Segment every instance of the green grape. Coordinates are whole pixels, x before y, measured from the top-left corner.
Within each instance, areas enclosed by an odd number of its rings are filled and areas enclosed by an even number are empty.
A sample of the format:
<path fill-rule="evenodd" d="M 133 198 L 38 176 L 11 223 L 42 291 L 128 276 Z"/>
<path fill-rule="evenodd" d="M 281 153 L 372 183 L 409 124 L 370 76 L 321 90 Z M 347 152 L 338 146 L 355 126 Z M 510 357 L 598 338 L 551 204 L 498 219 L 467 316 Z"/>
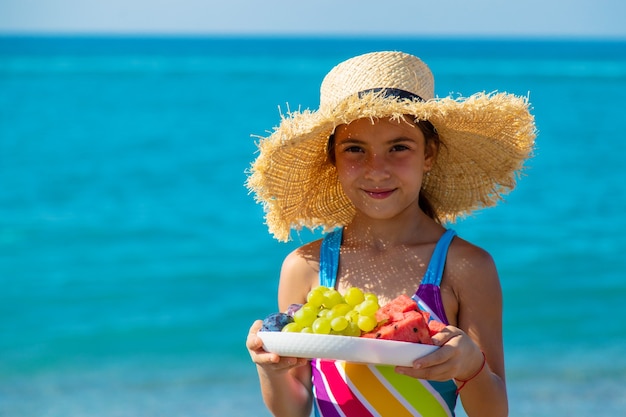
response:
<path fill-rule="evenodd" d="M 364 294 L 362 290 L 356 287 L 352 287 L 348 289 L 344 295 L 344 300 L 345 298 L 346 303 L 353 307 L 359 304 L 365 300 Z"/>
<path fill-rule="evenodd" d="M 295 323 L 299 324 L 301 327 L 305 327 L 310 326 L 317 317 L 317 309 L 316 309 L 309 305 L 305 304 L 300 309 L 295 312 L 293 317 Z"/>
<path fill-rule="evenodd" d="M 299 324 L 295 322 L 291 322 L 284 326 L 281 331 L 284 332 L 292 332 L 296 333 L 301 332 L 302 328 Z"/>
<path fill-rule="evenodd" d="M 343 332 L 343 335 L 348 336 L 356 337 L 360 337 L 362 333 L 360 328 L 358 327 L 357 323 L 351 322 L 349 322 L 346 328 Z"/>
<path fill-rule="evenodd" d="M 369 293 L 365 293 L 364 296 L 365 300 L 371 300 L 377 303 L 378 305 L 378 298 L 374 293 L 368 292 Z"/>
<path fill-rule="evenodd" d="M 344 316 L 351 322 L 356 323 L 357 323 L 359 316 L 359 312 L 355 309 L 353 309 Z"/>
<path fill-rule="evenodd" d="M 313 333 L 320 334 L 329 334 L 331 330 L 331 325 L 329 320 L 325 318 L 317 318 L 313 323 L 311 327 L 312 327 Z"/>
<path fill-rule="evenodd" d="M 334 318 L 330 321 L 330 323 L 331 329 L 336 331 L 341 332 L 348 326 L 348 320 L 343 316 L 339 316 Z"/>
<path fill-rule="evenodd" d="M 372 330 L 377 326 L 377 322 L 376 319 L 370 316 L 363 316 L 363 315 L 359 317 L 357 325 L 364 332 L 368 332 Z"/>
<path fill-rule="evenodd" d="M 318 312 L 321 307 L 307 302 L 307 303 L 304 304 L 303 307 L 305 306 L 312 309 Z"/>
<path fill-rule="evenodd" d="M 305 304 L 293 314 L 294 322 L 287 324 L 281 331 L 292 332 L 340 335 L 358 337 L 364 333 L 373 330 L 378 324 L 375 317 L 376 313 L 380 307 L 377 296 L 372 293 L 366 293 L 358 287 L 352 287 L 347 289 L 344 296 L 335 289 L 324 286 L 318 286 L 310 291 L 307 295 Z"/>
<path fill-rule="evenodd" d="M 328 289 L 324 294 L 324 300 L 323 305 L 327 308 L 331 308 L 336 305 L 344 302 L 343 297 L 337 290 L 333 289 Z"/>
<path fill-rule="evenodd" d="M 335 318 L 340 316 L 337 311 L 333 309 L 329 309 L 328 311 L 327 309 L 325 316 L 324 314 L 324 318 L 329 319 L 327 320 L 331 321 Z"/>
<path fill-rule="evenodd" d="M 319 288 L 326 288 L 324 287 L 316 287 L 316 288 L 310 291 L 307 296 L 307 303 L 313 305 L 311 306 L 319 307 L 321 306 L 324 300 L 324 290 Z"/>
<path fill-rule="evenodd" d="M 367 299 L 357 306 L 358 311 L 361 316 L 368 316 L 373 317 L 376 313 L 378 311 L 379 307 L 378 303 L 370 299 Z"/>
<path fill-rule="evenodd" d="M 344 316 L 354 309 L 353 308 L 353 307 L 346 303 L 341 303 L 336 305 L 331 308 L 332 314 L 334 316 Z"/>

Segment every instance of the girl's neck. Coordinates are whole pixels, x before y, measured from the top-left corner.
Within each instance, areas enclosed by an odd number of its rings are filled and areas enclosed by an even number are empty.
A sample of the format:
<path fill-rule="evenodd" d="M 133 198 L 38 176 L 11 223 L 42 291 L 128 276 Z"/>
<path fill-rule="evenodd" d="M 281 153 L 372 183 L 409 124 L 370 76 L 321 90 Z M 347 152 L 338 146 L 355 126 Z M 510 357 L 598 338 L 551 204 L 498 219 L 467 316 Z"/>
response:
<path fill-rule="evenodd" d="M 376 220 L 369 217 L 365 218 L 357 213 L 351 223 L 346 226 L 344 230 L 344 236 L 342 245 L 346 247 L 361 247 L 365 246 L 382 251 L 401 245 L 413 245 L 431 241 L 438 238 L 442 231 L 442 226 L 426 215 L 420 209 L 416 212 L 412 212 L 409 216 L 401 216 L 401 218 L 381 220 Z"/>

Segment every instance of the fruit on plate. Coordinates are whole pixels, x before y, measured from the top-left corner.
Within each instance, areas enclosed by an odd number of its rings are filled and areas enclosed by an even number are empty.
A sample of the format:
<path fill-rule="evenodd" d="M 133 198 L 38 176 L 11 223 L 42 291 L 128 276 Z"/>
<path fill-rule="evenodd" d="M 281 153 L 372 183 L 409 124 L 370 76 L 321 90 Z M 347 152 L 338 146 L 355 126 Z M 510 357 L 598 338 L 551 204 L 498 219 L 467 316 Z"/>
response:
<path fill-rule="evenodd" d="M 445 324 L 433 319 L 430 319 L 427 324 L 428 324 L 430 335 L 432 336 L 438 333 L 443 330 L 446 326 Z"/>
<path fill-rule="evenodd" d="M 349 288 L 343 296 L 336 289 L 320 286 L 311 290 L 307 295 L 306 304 L 293 304 L 283 313 L 271 313 L 264 321 L 261 331 L 274 331 L 328 334 L 359 337 L 364 333 L 372 330 L 379 324 L 376 315 L 380 307 L 376 295 L 367 293 L 356 287 Z"/>
<path fill-rule="evenodd" d="M 432 344 L 431 336 L 442 330 L 446 325 L 430 318 L 430 314 L 419 309 L 416 302 L 406 295 L 400 295 L 397 298 L 386 304 L 377 311 L 376 318 L 379 324 L 376 328 L 362 335 L 362 337 L 419 343 L 426 344 Z"/>
<path fill-rule="evenodd" d="M 442 323 L 430 319 L 429 313 L 420 310 L 414 300 L 403 294 L 381 307 L 375 294 L 367 293 L 356 287 L 349 288 L 343 296 L 336 289 L 321 286 L 313 289 L 308 293 L 306 304 L 291 304 L 287 311 L 271 314 L 264 319 L 261 331 L 275 331 L 326 334 L 383 339 L 428 344 L 432 344 L 431 337 L 446 326 Z"/>
<path fill-rule="evenodd" d="M 429 329 L 422 313 L 414 310 L 398 314 L 394 314 L 392 320 L 386 322 L 374 330 L 363 335 L 363 337 L 419 343 L 426 344 L 431 344 Z"/>
<path fill-rule="evenodd" d="M 293 317 L 286 313 L 278 312 L 268 315 L 263 321 L 261 331 L 280 331 L 289 323 L 293 322 Z"/>

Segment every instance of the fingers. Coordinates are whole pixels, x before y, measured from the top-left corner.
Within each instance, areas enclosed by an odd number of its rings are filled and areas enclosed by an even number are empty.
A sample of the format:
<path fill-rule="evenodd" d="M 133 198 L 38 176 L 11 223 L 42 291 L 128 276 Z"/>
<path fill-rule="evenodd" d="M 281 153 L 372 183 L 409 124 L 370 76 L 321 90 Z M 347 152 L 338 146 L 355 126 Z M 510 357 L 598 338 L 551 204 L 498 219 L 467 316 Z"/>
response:
<path fill-rule="evenodd" d="M 255 320 L 250 329 L 250 331 L 255 333 L 259 331 L 261 329 L 262 325 L 262 320 Z"/>
<path fill-rule="evenodd" d="M 465 334 L 462 330 L 453 326 L 448 326 L 430 338 L 435 346 L 439 346 L 440 348 L 425 356 L 416 360 L 413 365 L 414 368 L 427 368 L 439 365 L 448 362 L 460 353 L 460 352 L 457 348 Z"/>
<path fill-rule="evenodd" d="M 451 379 L 457 374 L 460 367 L 468 350 L 468 343 L 474 344 L 468 336 L 461 330 L 453 326 L 448 326 L 432 337 L 433 344 L 441 347 L 427 355 L 415 360 L 412 367 L 397 367 L 396 372 L 420 379 L 438 380 L 442 381 Z"/>
<path fill-rule="evenodd" d="M 263 349 L 263 341 L 257 334 L 262 326 L 262 320 L 256 320 L 252 325 L 249 330 L 246 341 L 246 346 L 253 362 L 266 369 L 274 371 L 284 371 L 296 367 L 302 366 L 308 363 L 308 359 L 304 358 L 286 357 L 281 357 L 277 354 L 268 352 Z"/>
<path fill-rule="evenodd" d="M 286 370 L 297 367 L 305 365 L 308 363 L 308 359 L 303 358 L 289 357 L 278 357 L 278 355 L 273 355 L 280 359 L 276 362 L 271 364 L 271 367 L 275 370 Z"/>
<path fill-rule="evenodd" d="M 458 328 L 453 326 L 446 326 L 446 327 L 431 337 L 434 345 L 438 346 L 442 346 L 449 342 L 453 338 L 464 334 L 464 332 Z"/>
<path fill-rule="evenodd" d="M 450 353 L 447 348 L 441 348 L 414 361 L 411 367 L 397 367 L 396 372 L 421 379 L 439 380 L 448 380 L 445 376 L 447 372 L 447 365 L 450 359 Z"/>
<path fill-rule="evenodd" d="M 262 320 L 256 320 L 250 328 L 246 341 L 246 346 L 248 350 L 258 350 L 262 348 L 263 344 L 262 340 L 257 336 L 258 331 L 262 328 Z"/>

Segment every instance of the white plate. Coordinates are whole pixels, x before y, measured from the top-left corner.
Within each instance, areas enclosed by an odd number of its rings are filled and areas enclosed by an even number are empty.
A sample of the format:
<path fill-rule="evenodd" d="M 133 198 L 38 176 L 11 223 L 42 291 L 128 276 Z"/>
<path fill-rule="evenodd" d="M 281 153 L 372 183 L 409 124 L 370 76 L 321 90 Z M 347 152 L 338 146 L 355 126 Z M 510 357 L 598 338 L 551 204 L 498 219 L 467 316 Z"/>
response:
<path fill-rule="evenodd" d="M 336 359 L 350 362 L 407 366 L 411 366 L 414 360 L 434 351 L 439 347 L 431 345 L 378 339 L 332 335 L 323 335 L 306 333 L 278 332 L 264 331 L 257 334 L 263 341 L 265 350 L 283 356 L 307 358 Z"/>

